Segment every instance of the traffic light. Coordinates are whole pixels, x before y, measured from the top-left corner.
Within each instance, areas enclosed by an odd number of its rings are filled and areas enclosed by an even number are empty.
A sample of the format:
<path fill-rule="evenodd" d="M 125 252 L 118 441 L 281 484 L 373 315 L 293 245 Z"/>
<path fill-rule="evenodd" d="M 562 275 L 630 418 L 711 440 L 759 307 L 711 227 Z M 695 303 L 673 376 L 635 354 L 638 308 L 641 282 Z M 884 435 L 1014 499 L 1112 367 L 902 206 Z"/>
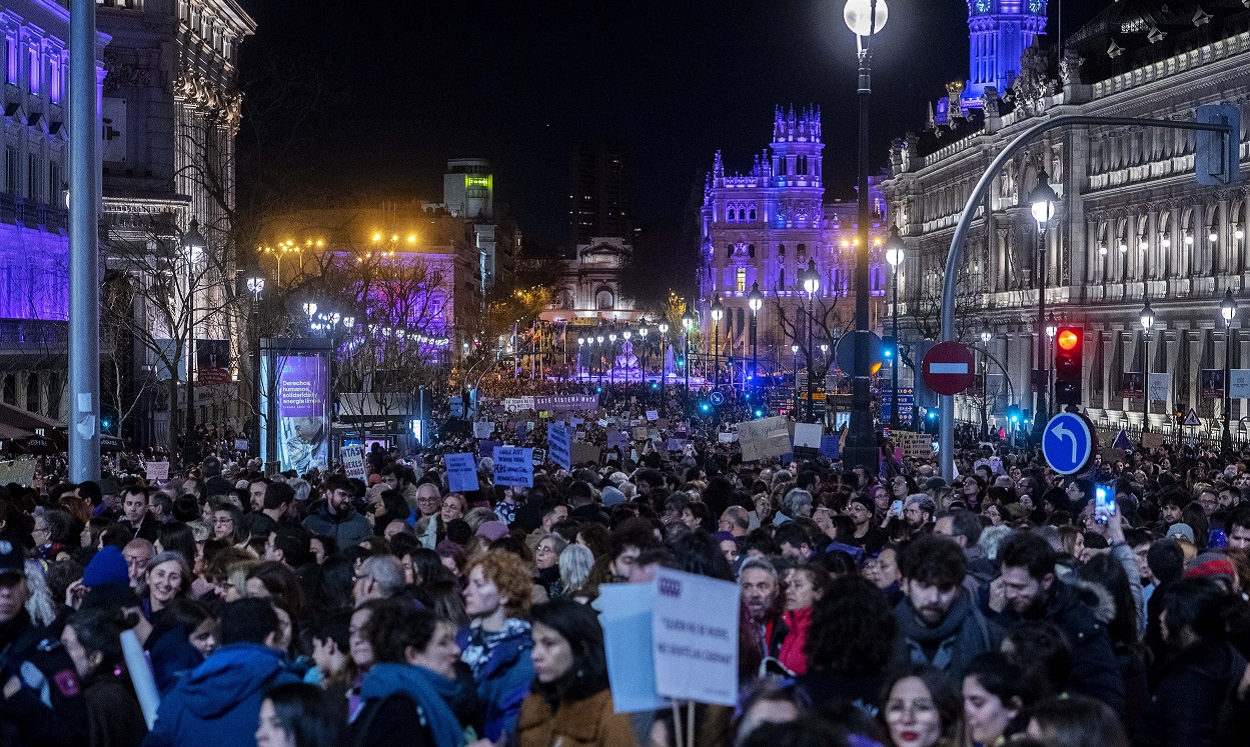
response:
<path fill-rule="evenodd" d="M 1185 420 L 1187 407 L 1183 404 L 1178 404 L 1174 413 L 1175 423 L 1178 428 L 1183 426 Z"/>
<path fill-rule="evenodd" d="M 882 336 L 882 357 L 887 361 L 895 359 L 897 348 L 897 341 L 895 337 L 891 336 Z"/>
<path fill-rule="evenodd" d="M 1055 340 L 1055 403 L 1065 405 L 1079 405 L 1082 399 L 1083 355 L 1083 327 L 1064 326 L 1057 329 Z"/>
<path fill-rule="evenodd" d="M 1022 408 L 1017 404 L 1013 404 L 1008 406 L 1006 413 L 1008 421 L 1014 425 L 1020 424 L 1023 418 Z"/>

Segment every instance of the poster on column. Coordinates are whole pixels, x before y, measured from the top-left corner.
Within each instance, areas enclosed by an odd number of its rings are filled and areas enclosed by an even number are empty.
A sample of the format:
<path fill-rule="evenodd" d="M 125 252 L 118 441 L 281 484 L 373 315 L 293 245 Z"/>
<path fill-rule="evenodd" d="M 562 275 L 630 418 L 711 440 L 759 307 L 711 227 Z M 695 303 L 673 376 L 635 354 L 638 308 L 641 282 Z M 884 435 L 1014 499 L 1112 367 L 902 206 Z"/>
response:
<path fill-rule="evenodd" d="M 1151 373 L 1149 376 L 1148 389 L 1148 395 L 1151 402 L 1166 402 L 1167 400 L 1170 387 L 1171 374 L 1167 373 Z"/>
<path fill-rule="evenodd" d="M 295 470 L 299 475 L 310 471 L 315 467 L 325 471 L 328 465 L 330 420 L 329 395 L 329 360 L 321 355 L 291 355 L 279 358 L 280 370 L 277 383 L 278 457 L 283 470 Z"/>
<path fill-rule="evenodd" d="M 533 449 L 507 446 L 497 446 L 493 453 L 495 484 L 527 487 L 533 487 Z"/>
<path fill-rule="evenodd" d="M 1222 399 L 1224 395 L 1224 371 L 1221 369 L 1200 369 L 1200 377 L 1201 395 L 1204 400 Z"/>

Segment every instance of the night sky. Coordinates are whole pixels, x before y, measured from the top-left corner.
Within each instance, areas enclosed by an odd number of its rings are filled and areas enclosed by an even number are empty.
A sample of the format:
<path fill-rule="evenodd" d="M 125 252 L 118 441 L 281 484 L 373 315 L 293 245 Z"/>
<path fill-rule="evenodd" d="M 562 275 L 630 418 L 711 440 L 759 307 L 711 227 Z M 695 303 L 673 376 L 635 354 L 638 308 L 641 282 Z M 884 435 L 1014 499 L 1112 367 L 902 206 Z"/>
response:
<path fill-rule="evenodd" d="M 333 95 L 316 117 L 310 157 L 317 162 L 312 187 L 332 193 L 405 191 L 439 199 L 445 160 L 454 157 L 488 157 L 493 163 L 497 201 L 510 203 L 532 247 L 553 247 L 564 240 L 568 146 L 578 138 L 612 137 L 626 141 L 632 153 L 634 214 L 645 230 L 675 230 L 716 149 L 724 150 L 728 169 L 745 171 L 770 138 L 774 104 L 818 104 L 823 108 L 826 182 L 835 195 L 853 196 L 856 116 L 855 39 L 840 19 L 844 0 L 523 0 L 470 2 L 373 0 L 239 0 L 259 23 L 258 34 L 243 45 L 242 66 L 257 69 L 272 55 L 292 57 L 323 67 Z M 874 54 L 873 168 L 883 167 L 890 140 L 922 125 L 928 103 L 943 94 L 945 81 L 967 77 L 966 3 L 962 0 L 890 0 L 890 18 Z M 1065 18 L 1066 34 L 1076 25 Z M 1057 10 L 1051 1 L 1052 30 Z M 1105 7 L 1106 1 L 1078 5 Z"/>

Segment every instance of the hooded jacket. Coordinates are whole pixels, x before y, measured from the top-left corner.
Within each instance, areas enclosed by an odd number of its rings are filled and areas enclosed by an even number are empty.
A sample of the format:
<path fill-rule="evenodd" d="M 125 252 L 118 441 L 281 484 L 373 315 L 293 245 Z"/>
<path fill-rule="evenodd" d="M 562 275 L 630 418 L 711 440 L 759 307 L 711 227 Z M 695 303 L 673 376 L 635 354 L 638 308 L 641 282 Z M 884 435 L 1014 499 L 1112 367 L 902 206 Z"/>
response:
<path fill-rule="evenodd" d="M 959 679 L 972 659 L 980 653 L 997 650 L 1001 642 L 1002 634 L 997 625 L 988 621 L 970 601 L 966 594 L 960 593 L 939 625 L 932 627 L 924 624 L 918 617 L 910 600 L 905 597 L 895 606 L 894 611 L 899 624 L 899 661 L 920 664 L 928 664 Z"/>
<path fill-rule="evenodd" d="M 211 654 L 202 664 L 180 678 L 178 684 L 161 701 L 153 729 L 145 743 L 145 747 L 253 747 L 260 709 L 266 691 L 274 686 L 301 681 L 299 677 L 289 670 L 282 652 L 259 644 L 237 643 L 224 646 Z"/>
<path fill-rule="evenodd" d="M 349 506 L 345 512 L 336 517 L 329 514 L 326 504 L 323 502 L 316 511 L 304 520 L 303 527 L 312 533 L 333 537 L 341 549 L 351 547 L 373 536 L 373 528 L 368 519 Z"/>

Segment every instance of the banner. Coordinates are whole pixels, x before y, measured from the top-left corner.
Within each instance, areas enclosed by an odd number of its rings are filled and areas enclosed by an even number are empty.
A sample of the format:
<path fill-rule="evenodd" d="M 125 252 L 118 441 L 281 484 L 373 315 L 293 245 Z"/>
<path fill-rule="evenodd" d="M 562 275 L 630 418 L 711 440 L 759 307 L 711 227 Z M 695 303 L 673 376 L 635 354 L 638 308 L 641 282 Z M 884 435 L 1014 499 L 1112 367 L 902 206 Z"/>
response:
<path fill-rule="evenodd" d="M 512 413 L 527 410 L 531 410 L 535 409 L 535 397 L 517 397 L 515 398 L 505 398 L 503 404 L 506 412 Z"/>
<path fill-rule="evenodd" d="M 1171 374 L 1167 373 L 1151 373 L 1149 377 L 1149 397 L 1151 402 L 1166 402 L 1170 388 Z"/>
<path fill-rule="evenodd" d="M 1201 397 L 1206 400 L 1221 399 L 1224 397 L 1224 373 L 1223 369 L 1201 369 L 1200 374 Z"/>
<path fill-rule="evenodd" d="M 751 421 L 745 421 L 738 424 L 737 431 L 742 453 L 742 461 L 752 461 L 780 456 L 791 452 L 789 425 L 788 419 L 783 415 Z"/>
<path fill-rule="evenodd" d="M 585 395 L 578 395 L 542 396 L 531 397 L 533 409 L 553 411 L 581 410 L 596 409 L 599 405 L 599 394 Z"/>
<path fill-rule="evenodd" d="M 661 696 L 729 706 L 735 706 L 738 689 L 738 653 L 739 587 L 735 583 L 660 567 L 656 572 L 652 622 L 653 649 L 656 691 Z"/>
<path fill-rule="evenodd" d="M 1232 369 L 1230 379 L 1230 396 L 1234 399 L 1245 399 L 1250 398 L 1250 369 Z"/>
<path fill-rule="evenodd" d="M 222 384 L 231 382 L 229 340 L 196 339 L 196 381 L 202 384 Z"/>
<path fill-rule="evenodd" d="M 367 481 L 367 474 L 364 456 L 364 446 L 358 445 L 346 445 L 342 447 L 341 452 L 344 469 L 347 478 L 352 479 L 358 479 L 362 481 Z"/>
<path fill-rule="evenodd" d="M 1121 375 L 1121 385 L 1123 396 L 1129 399 L 1140 399 L 1143 395 L 1143 374 L 1140 372 L 1123 372 Z"/>
<path fill-rule="evenodd" d="M 533 487 L 533 449 L 507 446 L 497 446 L 493 453 L 495 484 L 528 487 Z"/>
<path fill-rule="evenodd" d="M 565 426 L 552 422 L 548 427 L 547 437 L 548 449 L 551 461 L 567 471 L 571 471 L 571 442 L 571 433 Z"/>
<path fill-rule="evenodd" d="M 329 360 L 321 355 L 292 355 L 279 358 L 281 367 L 277 383 L 278 459 L 283 470 L 294 470 L 301 475 L 316 467 L 324 471 L 328 465 L 330 420 L 329 393 Z"/>
<path fill-rule="evenodd" d="M 480 487 L 478 479 L 476 464 L 472 453 L 449 453 L 444 455 L 444 461 L 447 473 L 449 491 L 459 493 L 477 491 Z M 495 473 L 498 474 L 498 466 Z"/>

